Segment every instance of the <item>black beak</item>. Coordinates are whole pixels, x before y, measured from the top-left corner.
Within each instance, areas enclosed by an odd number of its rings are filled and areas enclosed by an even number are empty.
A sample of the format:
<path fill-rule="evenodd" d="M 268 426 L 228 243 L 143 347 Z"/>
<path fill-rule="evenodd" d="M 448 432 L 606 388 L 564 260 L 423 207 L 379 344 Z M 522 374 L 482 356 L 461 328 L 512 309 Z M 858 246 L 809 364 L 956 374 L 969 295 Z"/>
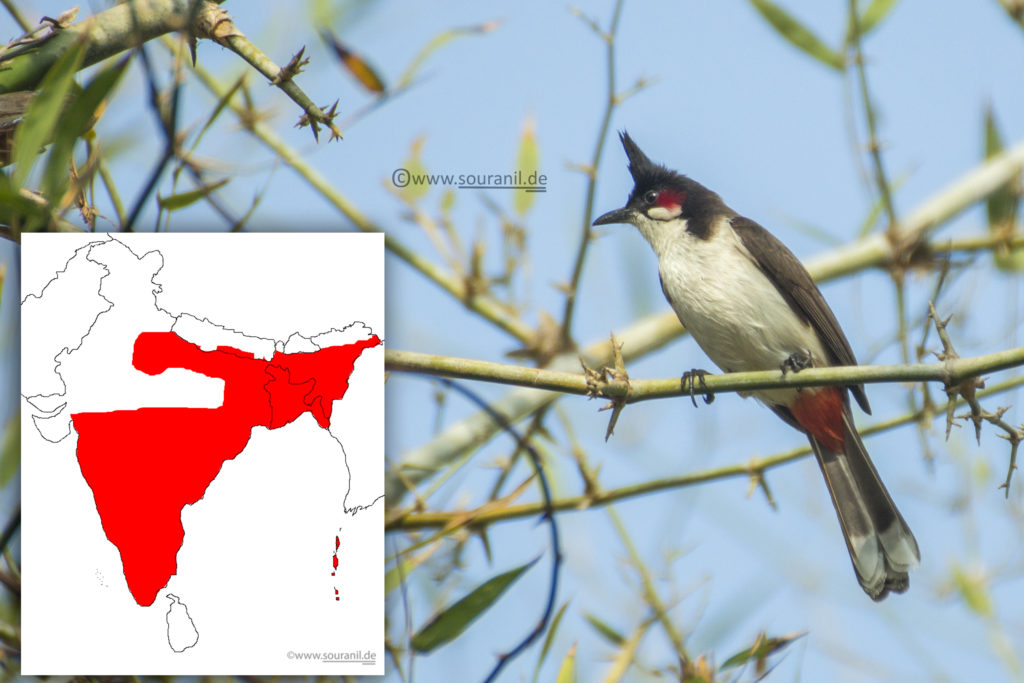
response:
<path fill-rule="evenodd" d="M 594 226 L 619 223 L 629 223 L 633 213 L 632 208 L 624 207 L 606 213 L 597 218 L 593 223 Z"/>

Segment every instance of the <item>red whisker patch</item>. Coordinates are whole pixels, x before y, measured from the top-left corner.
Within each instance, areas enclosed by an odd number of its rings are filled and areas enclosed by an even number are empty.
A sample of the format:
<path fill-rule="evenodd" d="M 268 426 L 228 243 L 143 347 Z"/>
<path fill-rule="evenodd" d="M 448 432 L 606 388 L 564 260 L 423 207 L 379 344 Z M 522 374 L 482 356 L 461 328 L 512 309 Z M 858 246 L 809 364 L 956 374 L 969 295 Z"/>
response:
<path fill-rule="evenodd" d="M 658 193 L 656 205 L 671 210 L 676 210 L 682 207 L 686 197 L 686 193 L 681 191 L 677 191 L 666 189 Z"/>

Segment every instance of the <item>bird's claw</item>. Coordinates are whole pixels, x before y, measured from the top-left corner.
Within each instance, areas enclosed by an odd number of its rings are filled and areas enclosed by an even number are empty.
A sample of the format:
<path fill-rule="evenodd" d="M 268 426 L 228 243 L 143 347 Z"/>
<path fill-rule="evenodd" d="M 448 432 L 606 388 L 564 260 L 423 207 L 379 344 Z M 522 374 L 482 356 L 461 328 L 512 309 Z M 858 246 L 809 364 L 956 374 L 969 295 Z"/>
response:
<path fill-rule="evenodd" d="M 790 372 L 796 373 L 813 365 L 813 359 L 811 353 L 806 350 L 801 350 L 793 353 L 780 364 L 780 369 L 784 376 Z"/>
<path fill-rule="evenodd" d="M 784 376 L 790 372 L 796 373 L 813 365 L 813 358 L 811 353 L 806 350 L 801 350 L 793 353 L 781 363 L 780 370 Z M 796 391 L 801 392 L 803 387 L 798 387 Z"/>
<path fill-rule="evenodd" d="M 706 405 L 714 401 L 714 394 L 707 388 L 705 377 L 709 374 L 706 370 L 698 369 L 693 369 L 684 373 L 681 378 L 681 389 L 684 393 L 688 393 L 694 406 L 697 407 L 696 396 L 697 393 L 704 394 L 703 399 Z M 699 383 L 700 391 L 696 390 Z"/>

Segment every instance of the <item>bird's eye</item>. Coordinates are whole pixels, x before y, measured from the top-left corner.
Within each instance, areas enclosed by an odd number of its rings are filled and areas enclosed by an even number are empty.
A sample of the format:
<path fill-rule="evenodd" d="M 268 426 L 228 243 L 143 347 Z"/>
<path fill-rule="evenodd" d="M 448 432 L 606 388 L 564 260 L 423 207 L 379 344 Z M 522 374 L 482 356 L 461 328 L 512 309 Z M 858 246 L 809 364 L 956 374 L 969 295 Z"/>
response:
<path fill-rule="evenodd" d="M 656 201 L 658 197 L 658 193 L 654 190 L 650 190 L 645 194 L 643 198 L 646 204 L 653 205 Z"/>

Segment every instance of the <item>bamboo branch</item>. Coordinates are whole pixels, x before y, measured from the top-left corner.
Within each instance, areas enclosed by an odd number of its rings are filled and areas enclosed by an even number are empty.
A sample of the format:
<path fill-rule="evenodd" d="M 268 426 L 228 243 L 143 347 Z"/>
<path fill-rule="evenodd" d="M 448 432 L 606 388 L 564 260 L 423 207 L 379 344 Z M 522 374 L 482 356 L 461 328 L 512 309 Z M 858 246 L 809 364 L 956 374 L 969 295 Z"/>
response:
<path fill-rule="evenodd" d="M 406 453 L 399 464 L 388 463 L 389 468 L 385 475 L 385 493 L 390 505 L 396 505 L 411 487 L 434 474 L 468 450 L 481 446 L 496 434 L 494 421 L 485 413 L 479 412 L 449 426 L 441 435 Z M 647 354 L 661 347 L 682 333 L 682 328 L 675 316 L 653 315 L 636 322 L 615 337 L 625 345 L 624 360 L 629 361 Z M 519 387 L 492 403 L 493 408 L 511 422 L 515 422 L 549 404 L 561 395 L 557 393 L 536 389 Z M 581 355 L 591 365 L 601 365 L 610 361 L 612 354 L 610 343 L 605 339 L 590 345 Z M 556 356 L 547 366 L 548 370 L 570 372 L 579 369 L 580 355 L 569 353 Z"/>
<path fill-rule="evenodd" d="M 326 112 L 317 107 L 293 80 L 307 61 L 301 60 L 301 50 L 285 68 L 279 68 L 235 26 L 227 12 L 218 6 L 224 0 L 132 0 L 95 15 L 77 24 L 72 24 L 74 13 L 68 13 L 67 24 L 51 21 L 10 46 L 1 56 L 5 69 L 0 70 L 0 93 L 34 89 L 60 55 L 79 40 L 87 44 L 83 68 L 170 32 L 187 31 L 192 41 L 192 61 L 195 62 L 195 38 L 202 38 L 215 41 L 233 51 L 263 75 L 303 109 L 304 115 L 299 123 L 310 125 L 316 137 L 319 124 L 331 129 L 332 139 L 342 135 L 333 121 L 335 114 L 334 108 Z"/>
<path fill-rule="evenodd" d="M 747 462 L 678 476 L 660 479 L 582 495 L 557 499 L 551 502 L 550 508 L 558 512 L 584 510 L 661 491 L 682 488 L 728 478 L 762 476 L 765 471 L 805 457 L 812 452 L 807 445 L 764 458 L 753 458 Z M 470 527 L 479 528 L 498 522 L 537 516 L 545 511 L 545 502 L 534 502 L 476 511 L 439 512 L 418 513 L 403 511 L 393 514 L 385 521 L 385 531 L 389 532 L 431 528 L 445 528 L 449 534 L 459 528 L 460 520 L 471 520 Z M 912 423 L 928 416 L 922 412 L 910 413 L 860 429 L 861 436 L 869 436 Z M 1017 377 L 978 392 L 976 397 L 983 398 L 1008 391 L 1024 384 L 1024 377 Z"/>
<path fill-rule="evenodd" d="M 53 25 L 48 32 L 4 53 L 2 61 L 4 68 L 0 70 L 0 93 L 34 89 L 60 55 L 78 41 L 86 42 L 86 51 L 82 67 L 88 67 L 120 52 L 134 48 L 161 35 L 186 29 L 197 8 L 203 0 L 135 0 L 115 6 L 68 27 Z"/>
<path fill-rule="evenodd" d="M 746 392 L 766 389 L 895 382 L 938 381 L 950 387 L 984 374 L 1024 365 L 1024 347 L 968 358 L 953 358 L 941 362 L 900 365 L 848 366 L 812 368 L 784 374 L 778 370 L 707 375 L 705 379 L 707 393 Z M 688 395 L 679 378 L 639 380 L 635 379 L 623 380 L 611 379 L 596 385 L 583 374 L 388 349 L 385 356 L 385 368 L 390 371 L 414 372 L 452 378 L 478 380 L 572 394 L 624 400 L 628 403 L 660 398 Z"/>
<path fill-rule="evenodd" d="M 1024 247 L 1024 235 L 1011 233 L 1003 234 L 988 232 L 977 236 L 952 239 L 940 244 L 933 244 L 931 251 L 936 254 L 960 252 L 975 252 L 997 250 L 1013 251 Z"/>
<path fill-rule="evenodd" d="M 247 38 L 236 26 L 227 11 L 221 8 L 212 0 L 202 0 L 195 20 L 192 24 L 192 36 L 213 40 L 231 50 L 264 76 L 273 85 L 277 87 L 298 105 L 304 113 L 299 125 L 309 125 L 317 141 L 320 125 L 325 125 L 331 132 L 331 140 L 343 137 L 334 120 L 336 113 L 336 104 L 326 112 L 316 106 L 294 80 L 310 60 L 303 59 L 304 47 L 297 52 L 285 67 L 280 67 Z M 193 64 L 195 61 L 195 48 L 193 44 L 192 49 Z"/>

